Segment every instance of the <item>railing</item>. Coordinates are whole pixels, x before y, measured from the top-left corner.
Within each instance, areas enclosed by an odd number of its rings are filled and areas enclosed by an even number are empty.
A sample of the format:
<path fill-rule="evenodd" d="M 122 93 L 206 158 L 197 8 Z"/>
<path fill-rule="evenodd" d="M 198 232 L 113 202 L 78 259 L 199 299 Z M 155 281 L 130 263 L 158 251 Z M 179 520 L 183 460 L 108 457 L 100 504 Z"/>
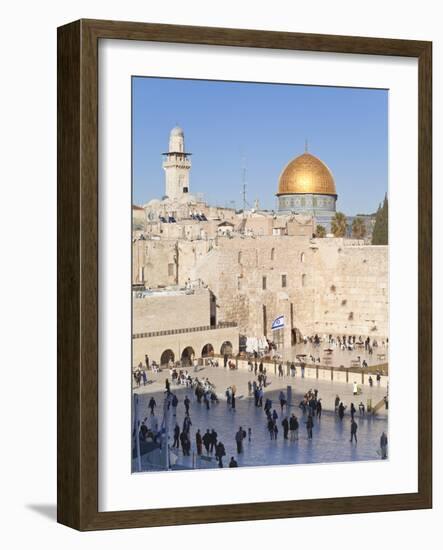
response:
<path fill-rule="evenodd" d="M 163 336 L 181 334 L 206 331 L 226 328 L 237 327 L 237 322 L 220 322 L 214 326 L 209 325 L 196 327 L 192 327 L 179 329 L 172 329 L 142 333 L 133 334 L 132 339 L 142 338 L 150 338 L 152 337 Z"/>

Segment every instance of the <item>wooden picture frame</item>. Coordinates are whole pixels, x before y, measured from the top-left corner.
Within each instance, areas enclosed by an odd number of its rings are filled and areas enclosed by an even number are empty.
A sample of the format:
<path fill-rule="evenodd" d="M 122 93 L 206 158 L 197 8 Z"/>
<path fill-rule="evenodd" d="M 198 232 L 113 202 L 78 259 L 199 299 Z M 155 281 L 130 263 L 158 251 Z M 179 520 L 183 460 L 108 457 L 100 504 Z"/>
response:
<path fill-rule="evenodd" d="M 412 57 L 418 59 L 419 75 L 418 165 L 419 267 L 418 410 L 432 402 L 432 221 L 432 46 L 431 42 L 357 37 L 321 35 L 92 20 L 80 20 L 58 28 L 58 483 L 58 522 L 80 530 L 92 530 L 310 516 L 428 508 L 432 506 L 432 420 L 429 415 L 418 415 L 418 491 L 414 493 L 209 506 L 110 512 L 98 512 L 98 172 L 98 43 L 100 39 L 133 40 L 338 53 Z"/>

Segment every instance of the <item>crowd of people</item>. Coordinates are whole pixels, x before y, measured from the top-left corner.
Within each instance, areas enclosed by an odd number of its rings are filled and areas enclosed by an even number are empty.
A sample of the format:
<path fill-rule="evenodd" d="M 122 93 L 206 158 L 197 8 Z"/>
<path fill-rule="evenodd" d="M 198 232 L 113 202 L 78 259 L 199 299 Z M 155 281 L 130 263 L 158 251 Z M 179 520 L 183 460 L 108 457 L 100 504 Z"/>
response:
<path fill-rule="evenodd" d="M 202 460 L 214 460 L 219 467 L 225 467 L 226 447 L 214 427 L 193 428 L 194 438 L 191 434 L 192 421 L 190 408 L 198 406 L 208 410 L 207 422 L 210 423 L 211 413 L 208 412 L 225 398 L 227 409 L 235 413 L 238 399 L 238 391 L 235 384 L 230 384 L 223 393 L 217 394 L 215 385 L 208 377 L 200 378 L 183 369 L 170 365 L 169 376 L 165 381 L 164 406 L 170 414 L 172 419 L 169 430 L 171 450 L 180 451 L 184 457 L 190 457 L 192 450 Z M 303 439 L 310 441 L 315 437 L 315 428 L 321 421 L 323 409 L 322 399 L 317 389 L 310 389 L 295 403 L 291 403 L 292 395 L 281 389 L 276 402 L 271 399 L 274 394 L 267 394 L 267 386 L 271 383 L 263 359 L 258 357 L 248 361 L 248 372 L 252 375 L 247 384 L 247 392 L 257 409 L 262 409 L 265 416 L 264 427 L 274 445 L 280 438 L 294 444 L 301 439 L 299 432 L 302 425 L 307 435 Z M 350 443 L 357 444 L 359 422 L 363 421 L 367 411 L 362 400 L 345 404 L 336 394 L 333 409 L 338 422 L 342 423 L 346 417 L 350 418 L 349 439 Z M 151 396 L 148 405 L 151 414 L 141 422 L 139 432 L 141 440 L 150 440 L 160 445 L 164 444 L 161 435 L 164 431 L 164 426 L 160 425 L 155 413 L 157 405 L 155 397 Z M 238 457 L 244 453 L 245 443 L 252 444 L 252 428 L 240 426 L 230 436 Z M 288 362 L 285 370 L 283 362 L 279 362 L 274 373 L 278 378 L 285 376 L 295 376 L 299 367 L 303 378 L 303 363 Z M 181 423 L 177 416 L 180 400 L 173 386 L 186 388 L 186 394 L 182 401 L 184 409 Z M 380 439 L 380 449 L 379 454 L 382 459 L 387 458 L 387 436 L 384 431 Z M 137 374 L 136 385 L 147 384 L 145 368 L 135 370 Z M 231 456 L 227 463 L 228 467 L 238 467 L 237 457 Z M 218 368 L 220 363 L 215 359 L 208 359 L 208 366 Z M 223 365 L 226 369 L 230 367 L 230 358 L 223 357 Z M 321 340 L 315 335 L 312 339 L 312 344 L 319 345 Z M 353 338 L 347 337 L 346 345 L 355 343 Z M 376 381 L 380 384 L 380 374 L 377 372 Z M 337 337 L 336 342 L 343 343 L 343 339 Z M 354 389 L 353 394 L 358 395 L 358 391 Z M 367 345 L 374 346 L 374 341 Z M 297 417 L 296 408 L 300 410 Z"/>

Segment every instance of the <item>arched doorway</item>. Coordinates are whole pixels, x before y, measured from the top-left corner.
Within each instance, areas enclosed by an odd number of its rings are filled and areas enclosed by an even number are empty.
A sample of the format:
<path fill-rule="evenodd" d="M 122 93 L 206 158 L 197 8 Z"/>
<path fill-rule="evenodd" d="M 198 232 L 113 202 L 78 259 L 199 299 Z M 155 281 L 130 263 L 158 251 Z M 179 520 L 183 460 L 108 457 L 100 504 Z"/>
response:
<path fill-rule="evenodd" d="M 182 352 L 181 356 L 182 364 L 185 365 L 191 365 L 195 355 L 194 349 L 190 346 L 187 346 Z"/>
<path fill-rule="evenodd" d="M 202 349 L 201 355 L 203 358 L 207 357 L 215 355 L 214 354 L 214 349 L 212 345 L 208 343 Z"/>
<path fill-rule="evenodd" d="M 175 356 L 174 355 L 173 351 L 170 349 L 166 349 L 162 354 L 160 360 L 160 364 L 161 366 L 166 365 L 168 365 L 169 361 L 174 361 Z"/>
<path fill-rule="evenodd" d="M 233 347 L 231 342 L 227 341 L 225 341 L 222 345 L 220 350 L 220 354 L 223 355 L 231 355 L 233 351 Z"/>

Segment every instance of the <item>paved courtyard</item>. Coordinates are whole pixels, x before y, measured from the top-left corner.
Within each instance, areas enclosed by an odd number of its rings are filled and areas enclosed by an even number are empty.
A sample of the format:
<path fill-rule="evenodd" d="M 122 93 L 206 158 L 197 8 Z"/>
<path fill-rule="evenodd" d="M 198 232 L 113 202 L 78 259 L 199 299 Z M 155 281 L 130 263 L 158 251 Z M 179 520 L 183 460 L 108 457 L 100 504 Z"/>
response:
<path fill-rule="evenodd" d="M 312 364 L 309 357 L 313 356 L 317 362 L 319 358 L 322 364 L 324 364 L 324 359 L 328 358 L 330 366 L 338 367 L 343 366 L 346 368 L 353 366 L 354 362 L 359 358 L 361 362 L 366 361 L 369 366 L 374 366 L 388 362 L 388 347 L 381 344 L 373 348 L 372 354 L 365 350 L 364 346 L 350 350 L 343 350 L 336 346 L 332 346 L 325 342 L 321 342 L 318 346 L 310 343 L 305 344 L 301 343 L 294 346 L 283 351 L 283 360 L 295 360 L 297 355 L 302 354 L 306 355 L 306 360 L 307 364 Z M 326 348 L 334 350 L 329 354 L 326 353 Z"/>
<path fill-rule="evenodd" d="M 210 410 L 196 400 L 193 389 L 172 385 L 170 390 L 178 396 L 177 420 L 181 430 L 185 411 L 183 400 L 187 394 L 191 401 L 190 412 L 192 423 L 190 435 L 191 443 L 191 456 L 184 457 L 180 449 L 176 467 L 188 468 L 195 467 L 199 468 L 216 467 L 215 458 L 209 461 L 196 458 L 195 433 L 198 428 L 203 435 L 207 428 L 214 428 L 225 447 L 224 466 L 233 455 L 240 466 L 254 466 L 274 464 L 297 464 L 378 460 L 379 441 L 382 431 L 388 432 L 387 412 L 383 408 L 377 416 L 368 415 L 363 417 L 356 414 L 358 444 L 350 443 L 350 418 L 349 409 L 352 401 L 357 408 L 361 400 L 366 405 L 368 398 L 375 404 L 385 396 L 386 389 L 378 387 L 363 387 L 362 395 L 352 396 L 352 384 L 296 377 L 278 377 L 270 372 L 263 402 L 269 396 L 279 416 L 277 423 L 279 430 L 277 441 L 270 439 L 263 408 L 255 407 L 254 399 L 248 395 L 248 380 L 253 380 L 253 374 L 244 369 L 230 371 L 222 367 L 215 368 L 207 366 L 199 369 L 197 376 L 201 379 L 207 377 L 215 385 L 219 403 L 211 404 Z M 162 415 L 165 383 L 165 379 L 169 377 L 169 370 L 156 374 L 148 372 L 148 385 L 133 389 L 139 396 L 139 418 L 151 417 L 148 402 L 153 394 L 157 404 L 156 413 L 160 424 Z M 292 409 L 300 421 L 299 441 L 291 442 L 283 439 L 282 418 L 278 397 L 281 389 L 285 390 L 289 384 L 292 389 Z M 312 441 L 308 439 L 302 411 L 298 406 L 303 396 L 309 389 L 318 389 L 318 396 L 322 399 L 323 413 L 320 421 L 315 419 Z M 252 430 L 251 442 L 244 440 L 244 453 L 239 455 L 236 451 L 235 434 L 239 427 Z M 228 407 L 224 393 L 226 388 L 234 383 L 237 388 L 236 411 Z M 334 415 L 334 401 L 337 394 L 347 407 L 343 421 Z M 145 460 L 142 460 L 142 469 L 149 469 Z M 171 418 L 171 433 L 176 420 Z"/>

